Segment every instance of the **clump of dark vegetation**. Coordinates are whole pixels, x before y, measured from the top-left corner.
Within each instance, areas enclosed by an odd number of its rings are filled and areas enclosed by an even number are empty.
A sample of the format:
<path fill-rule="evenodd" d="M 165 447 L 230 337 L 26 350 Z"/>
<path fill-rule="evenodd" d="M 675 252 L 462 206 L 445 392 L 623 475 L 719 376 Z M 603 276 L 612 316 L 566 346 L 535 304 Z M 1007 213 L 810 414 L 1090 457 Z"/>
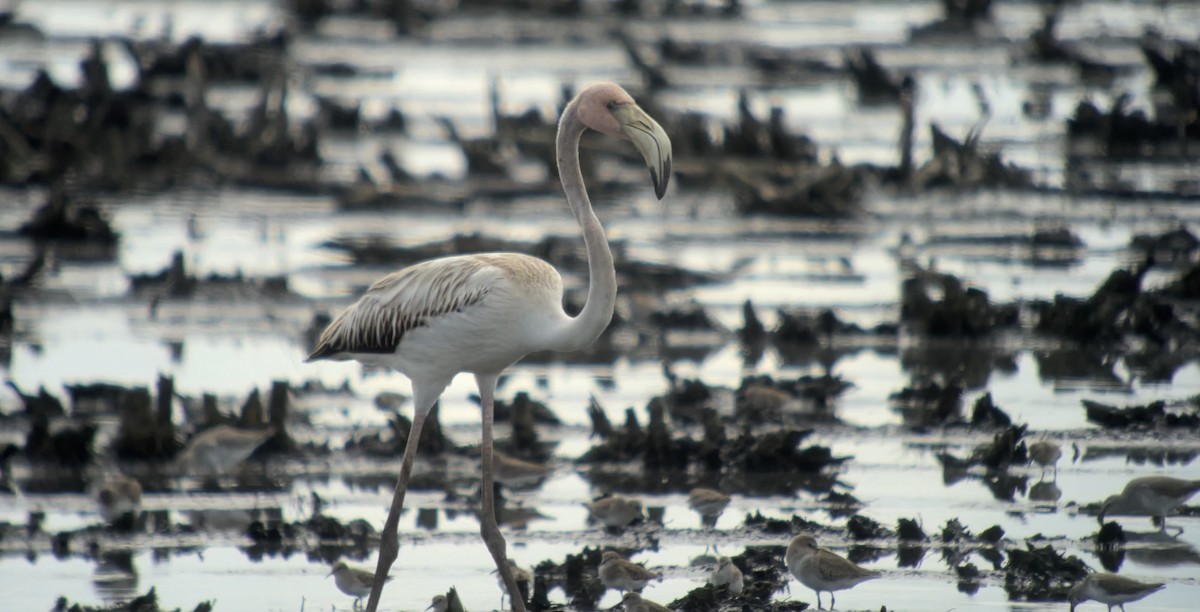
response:
<path fill-rule="evenodd" d="M 905 518 L 901 517 L 898 521 L 896 532 L 897 537 L 902 541 L 925 541 L 927 537 L 917 520 Z"/>
<path fill-rule="evenodd" d="M 921 334 L 939 338 L 982 338 L 1000 329 L 1016 327 L 1018 320 L 1018 309 L 1014 306 L 997 306 L 990 303 L 986 292 L 978 288 L 964 286 L 963 282 L 953 275 L 919 270 L 902 283 L 900 320 Z M 940 299 L 934 299 L 934 289 Z"/>
<path fill-rule="evenodd" d="M 48 240 L 89 243 L 112 248 L 119 240 L 119 235 L 112 227 L 105 214 L 93 203 L 85 201 L 78 201 L 63 189 L 56 189 L 49 194 L 46 203 L 35 211 L 30 220 L 22 224 L 18 231 L 20 235 L 43 241 Z"/>
<path fill-rule="evenodd" d="M 164 609 L 159 606 L 155 589 L 151 588 L 145 595 L 136 597 L 127 602 L 115 604 L 108 606 L 91 606 L 80 604 L 72 604 L 64 597 L 60 597 L 51 612 L 166 612 L 170 609 Z M 199 603 L 192 612 L 211 612 L 215 609 L 212 601 Z M 180 608 L 174 608 L 175 612 L 180 612 Z"/>
<path fill-rule="evenodd" d="M 1186 428 L 1193 429 L 1200 428 L 1200 407 L 1193 403 L 1179 407 L 1173 410 L 1168 410 L 1166 402 L 1160 400 L 1144 405 L 1135 405 L 1119 407 L 1085 399 L 1081 401 L 1086 412 L 1087 420 L 1106 428 L 1115 429 L 1155 430 L 1161 428 Z"/>
<path fill-rule="evenodd" d="M 1009 556 L 1004 568 L 1005 574 L 1004 587 L 1011 600 L 1040 601 L 1062 601 L 1066 599 L 1067 592 L 1072 585 L 1086 576 L 1089 570 L 1086 564 L 1075 556 L 1065 557 L 1051 546 L 1038 547 L 1028 542 L 1025 549 L 1015 548 L 1009 551 Z"/>
<path fill-rule="evenodd" d="M 612 548 L 586 547 L 578 554 L 568 554 L 561 564 L 545 559 L 534 568 L 536 578 L 533 598 L 535 602 L 545 599 L 545 593 L 559 586 L 570 600 L 570 607 L 594 608 L 606 589 L 598 577 L 598 570 L 603 552 Z M 622 555 L 628 557 L 628 551 L 621 550 Z"/>
<path fill-rule="evenodd" d="M 851 538 L 857 540 L 880 539 L 893 537 L 893 532 L 885 526 L 878 522 L 865 516 L 856 514 L 847 521 L 847 530 Z"/>
<path fill-rule="evenodd" d="M 746 528 L 760 531 L 769 534 L 793 536 L 800 533 L 816 533 L 829 530 L 831 528 L 793 514 L 788 520 L 765 517 L 759 512 L 752 514 L 747 514 L 743 524 Z"/>
<path fill-rule="evenodd" d="M 740 595 L 731 595 L 726 588 L 706 584 L 693 589 L 667 606 L 673 610 L 699 612 L 714 610 L 740 610 L 747 609 L 777 611 L 805 610 L 810 606 L 803 602 L 771 602 L 772 597 L 787 587 L 788 577 L 782 560 L 787 547 L 775 545 L 751 545 L 744 552 L 730 559 L 742 572 L 746 584 Z"/>
<path fill-rule="evenodd" d="M 693 386 L 686 392 L 692 399 L 686 400 L 679 395 L 653 399 L 647 407 L 650 417 L 649 425 L 643 429 L 634 410 L 628 408 L 623 428 L 615 428 L 594 400 L 589 412 L 593 425 L 593 433 L 602 440 L 579 458 L 580 463 L 626 462 L 640 459 L 648 470 L 685 469 L 695 461 L 708 468 L 722 466 L 747 473 L 814 472 L 845 462 L 848 457 L 835 457 L 827 447 L 817 445 L 801 448 L 800 443 L 812 433 L 811 429 L 774 428 L 752 433 L 747 426 L 737 435 L 730 435 L 709 408 L 701 412 L 704 425 L 701 439 L 697 440 L 686 434 L 673 436 L 665 418 L 667 405 L 679 405 L 680 401 L 701 401 L 706 392 L 700 386 Z"/>

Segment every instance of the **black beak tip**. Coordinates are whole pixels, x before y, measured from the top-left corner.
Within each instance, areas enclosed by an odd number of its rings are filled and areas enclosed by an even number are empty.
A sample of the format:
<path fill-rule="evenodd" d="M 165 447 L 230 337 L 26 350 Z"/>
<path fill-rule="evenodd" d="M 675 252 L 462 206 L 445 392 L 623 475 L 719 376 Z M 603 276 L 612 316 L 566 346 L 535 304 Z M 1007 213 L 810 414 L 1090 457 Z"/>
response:
<path fill-rule="evenodd" d="M 659 200 L 663 199 L 668 188 L 671 174 L 671 164 L 669 158 L 663 165 L 661 176 L 654 168 L 650 170 L 652 181 L 654 185 L 656 195 Z"/>

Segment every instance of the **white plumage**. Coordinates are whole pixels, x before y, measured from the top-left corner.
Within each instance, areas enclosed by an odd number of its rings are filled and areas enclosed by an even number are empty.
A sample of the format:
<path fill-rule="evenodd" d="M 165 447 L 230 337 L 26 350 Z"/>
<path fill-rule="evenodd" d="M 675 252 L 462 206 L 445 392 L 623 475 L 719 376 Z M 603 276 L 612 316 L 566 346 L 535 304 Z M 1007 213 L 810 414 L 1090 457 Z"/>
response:
<path fill-rule="evenodd" d="M 558 272 L 543 260 L 516 253 L 492 253 L 447 257 L 423 262 L 387 276 L 373 284 L 358 301 L 335 320 L 323 334 L 310 359 L 349 359 L 392 368 L 415 380 L 437 380 L 459 372 L 492 373 L 503 369 L 535 350 L 559 350 L 565 343 L 561 333 L 572 321 L 562 310 L 562 281 Z"/>

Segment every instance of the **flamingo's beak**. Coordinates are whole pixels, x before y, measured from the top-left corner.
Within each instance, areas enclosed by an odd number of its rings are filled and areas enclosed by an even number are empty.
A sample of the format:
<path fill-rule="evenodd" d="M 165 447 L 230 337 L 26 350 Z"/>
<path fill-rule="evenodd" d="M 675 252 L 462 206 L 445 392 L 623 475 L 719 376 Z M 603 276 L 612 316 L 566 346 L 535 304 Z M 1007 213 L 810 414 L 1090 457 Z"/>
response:
<path fill-rule="evenodd" d="M 611 111 L 617 120 L 623 133 L 629 139 L 645 160 L 650 172 L 656 195 L 660 200 L 664 197 L 669 183 L 671 172 L 672 152 L 671 141 L 660 125 L 636 104 L 617 104 Z"/>

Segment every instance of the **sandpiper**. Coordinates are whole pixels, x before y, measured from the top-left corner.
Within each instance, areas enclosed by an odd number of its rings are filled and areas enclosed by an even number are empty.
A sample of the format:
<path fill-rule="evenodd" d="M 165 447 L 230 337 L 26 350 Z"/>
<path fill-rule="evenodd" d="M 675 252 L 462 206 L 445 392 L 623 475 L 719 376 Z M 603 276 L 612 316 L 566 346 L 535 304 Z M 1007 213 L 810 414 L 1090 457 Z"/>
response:
<path fill-rule="evenodd" d="M 631 591 L 624 594 L 622 600 L 622 606 L 626 612 L 671 612 L 669 608 L 655 602 L 645 599 L 637 593 Z"/>
<path fill-rule="evenodd" d="M 1124 604 L 1130 602 L 1139 600 L 1165 587 L 1164 583 L 1146 583 L 1112 573 L 1092 573 L 1071 588 L 1068 595 L 1071 612 L 1083 601 L 1093 600 L 1107 605 L 1110 612 L 1115 605 L 1125 612 Z"/>
<path fill-rule="evenodd" d="M 374 572 L 349 565 L 343 561 L 338 561 L 333 566 L 327 577 L 331 575 L 335 577 L 335 584 L 342 593 L 355 597 L 354 607 L 357 608 L 362 597 L 369 595 L 374 581 Z M 390 581 L 392 577 L 388 576 L 385 581 Z"/>
<path fill-rule="evenodd" d="M 433 597 L 431 603 L 425 610 L 435 612 L 447 612 L 448 608 L 448 598 L 443 594 L 438 594 Z"/>
<path fill-rule="evenodd" d="M 508 562 L 519 590 L 524 589 L 523 597 L 527 597 L 532 594 L 532 590 L 534 581 L 534 574 L 529 570 L 518 566 L 514 560 L 510 558 Z M 493 570 L 491 573 L 497 576 L 497 580 L 502 593 L 510 595 L 502 577 L 499 574 L 499 570 Z"/>
<path fill-rule="evenodd" d="M 1042 469 L 1043 478 L 1046 469 L 1052 467 L 1055 480 L 1057 476 L 1057 463 L 1062 455 L 1060 447 L 1056 442 L 1048 440 L 1040 440 L 1029 445 L 1028 450 L 1029 455 L 1032 461 L 1037 463 Z"/>
<path fill-rule="evenodd" d="M 536 483 L 553 472 L 553 468 L 550 466 L 514 458 L 497 451 L 493 451 L 493 465 L 495 481 L 513 487 L 527 486 Z"/>
<path fill-rule="evenodd" d="M 831 611 L 835 605 L 834 591 L 849 589 L 864 581 L 880 577 L 880 572 L 864 568 L 826 549 L 818 548 L 815 538 L 807 534 L 801 534 L 791 540 L 785 554 L 785 562 L 789 572 L 799 580 L 802 584 L 816 592 L 818 600 L 818 609 L 821 609 L 820 593 L 827 590 L 831 595 Z"/>
<path fill-rule="evenodd" d="M 730 503 L 732 497 L 717 490 L 706 488 L 698 487 L 691 490 L 688 497 L 688 504 L 690 508 L 701 516 L 702 523 L 707 527 L 714 527 L 719 517 Z"/>
<path fill-rule="evenodd" d="M 738 595 L 742 592 L 744 585 L 743 573 L 732 561 L 728 556 L 722 556 L 718 558 L 718 563 L 708 580 L 709 583 L 715 586 L 727 585 L 729 593 L 734 595 Z"/>
<path fill-rule="evenodd" d="M 1128 482 L 1121 493 L 1108 497 L 1102 505 L 1097 519 L 1102 525 L 1106 515 L 1149 515 L 1161 519 L 1161 530 L 1166 531 L 1166 517 L 1198 491 L 1200 491 L 1200 480 L 1188 480 L 1158 475 L 1135 478 Z"/>
<path fill-rule="evenodd" d="M 661 579 L 661 573 L 652 572 L 640 565 L 624 559 L 616 551 L 606 551 L 602 554 L 602 558 L 598 572 L 601 581 L 606 588 L 622 591 L 641 591 L 652 579 Z"/>
<path fill-rule="evenodd" d="M 587 506 L 593 519 L 602 523 L 608 528 L 615 529 L 622 529 L 643 516 L 642 502 L 636 498 L 626 497 L 618 495 L 612 495 L 592 501 Z"/>
<path fill-rule="evenodd" d="M 466 612 L 454 587 L 451 587 L 447 593 L 433 596 L 431 603 L 426 609 L 426 611 L 439 612 Z"/>
<path fill-rule="evenodd" d="M 100 514 L 104 521 L 111 524 L 123 521 L 130 525 L 140 512 L 143 489 L 138 481 L 121 473 L 104 479 L 97 491 L 97 501 Z"/>
<path fill-rule="evenodd" d="M 274 427 L 258 430 L 244 430 L 225 425 L 220 425 L 201 432 L 193 437 L 178 458 L 178 464 L 184 469 L 191 472 L 211 476 L 218 476 L 228 472 L 247 458 L 262 444 L 275 435 Z"/>

